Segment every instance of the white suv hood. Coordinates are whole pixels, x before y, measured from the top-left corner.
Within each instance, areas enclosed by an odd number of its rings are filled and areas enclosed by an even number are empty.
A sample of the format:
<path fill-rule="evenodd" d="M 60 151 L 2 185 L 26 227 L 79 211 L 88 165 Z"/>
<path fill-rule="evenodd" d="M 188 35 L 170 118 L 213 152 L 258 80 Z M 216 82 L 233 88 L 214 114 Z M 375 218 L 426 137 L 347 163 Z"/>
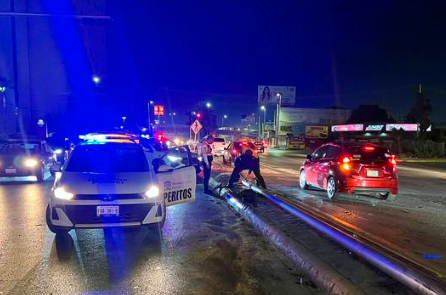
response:
<path fill-rule="evenodd" d="M 62 186 L 71 193 L 78 194 L 125 194 L 144 193 L 156 180 L 150 172 L 137 172 L 127 173 L 105 174 L 91 173 L 69 172 L 64 172 L 56 184 L 57 186 Z"/>

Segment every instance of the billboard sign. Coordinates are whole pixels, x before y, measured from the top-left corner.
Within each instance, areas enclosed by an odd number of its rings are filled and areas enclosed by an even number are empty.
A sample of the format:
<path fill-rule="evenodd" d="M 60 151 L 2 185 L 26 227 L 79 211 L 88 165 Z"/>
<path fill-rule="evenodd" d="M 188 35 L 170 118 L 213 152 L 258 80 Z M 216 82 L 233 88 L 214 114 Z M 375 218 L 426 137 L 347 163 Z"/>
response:
<path fill-rule="evenodd" d="M 285 105 L 294 106 L 296 98 L 295 95 L 295 86 L 275 86 L 259 85 L 258 88 L 258 104 L 263 105 L 278 104 L 281 95 L 281 105 L 287 106 Z"/>
<path fill-rule="evenodd" d="M 305 137 L 308 138 L 327 138 L 328 136 L 328 126 L 306 126 L 305 131 Z"/>
<path fill-rule="evenodd" d="M 419 129 L 419 128 L 418 124 L 386 124 L 386 131 L 391 131 L 394 129 L 401 129 L 405 131 L 414 132 L 418 131 Z"/>
<path fill-rule="evenodd" d="M 376 131 L 378 132 L 383 130 L 385 125 L 381 124 L 370 124 L 365 126 L 365 131 Z"/>
<path fill-rule="evenodd" d="M 287 148 L 290 149 L 304 149 L 305 147 L 305 143 L 302 139 L 294 138 L 290 138 L 292 139 L 288 139 L 287 144 Z"/>
<path fill-rule="evenodd" d="M 334 132 L 350 132 L 363 131 L 364 129 L 364 125 L 362 124 L 351 124 L 347 125 L 335 125 L 331 127 L 331 131 Z"/>

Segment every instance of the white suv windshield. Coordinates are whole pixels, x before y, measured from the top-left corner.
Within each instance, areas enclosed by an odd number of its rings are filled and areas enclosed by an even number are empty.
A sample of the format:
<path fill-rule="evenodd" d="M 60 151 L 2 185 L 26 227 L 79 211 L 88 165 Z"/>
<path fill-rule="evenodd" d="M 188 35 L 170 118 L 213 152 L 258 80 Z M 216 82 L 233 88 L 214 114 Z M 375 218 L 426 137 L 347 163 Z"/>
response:
<path fill-rule="evenodd" d="M 107 144 L 103 145 L 83 145 L 79 146 L 74 150 L 67 167 L 66 171 L 73 172 L 111 173 L 130 172 L 144 172 L 149 171 L 149 166 L 142 149 L 138 146 L 132 147 L 120 144 Z"/>

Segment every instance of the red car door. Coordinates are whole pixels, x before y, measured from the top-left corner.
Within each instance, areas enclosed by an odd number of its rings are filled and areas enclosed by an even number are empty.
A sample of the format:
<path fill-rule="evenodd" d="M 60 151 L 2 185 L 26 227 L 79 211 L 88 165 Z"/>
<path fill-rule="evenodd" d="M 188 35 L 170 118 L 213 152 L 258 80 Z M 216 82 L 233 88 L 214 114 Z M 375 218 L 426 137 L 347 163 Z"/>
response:
<path fill-rule="evenodd" d="M 326 153 L 327 147 L 323 146 L 316 150 L 312 155 L 312 156 L 311 160 L 308 160 L 305 166 L 306 178 L 306 182 L 311 185 L 318 186 L 319 165 L 323 155 Z"/>
<path fill-rule="evenodd" d="M 324 152 L 321 159 L 318 163 L 317 185 L 322 188 L 325 189 L 327 188 L 327 182 L 328 178 L 333 170 L 339 157 L 341 150 L 339 147 L 332 145 L 328 145 L 330 146 L 326 146 L 327 148 Z"/>

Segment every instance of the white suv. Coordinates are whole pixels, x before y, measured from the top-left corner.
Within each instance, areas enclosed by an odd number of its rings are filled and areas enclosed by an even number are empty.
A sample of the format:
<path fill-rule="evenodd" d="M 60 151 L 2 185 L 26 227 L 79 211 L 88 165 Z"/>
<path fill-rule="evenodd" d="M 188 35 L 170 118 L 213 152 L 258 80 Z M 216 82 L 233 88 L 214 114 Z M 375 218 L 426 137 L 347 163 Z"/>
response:
<path fill-rule="evenodd" d="M 156 225 L 161 228 L 166 220 L 166 206 L 195 201 L 196 177 L 195 169 L 190 163 L 190 150 L 186 147 L 176 147 L 152 162 L 142 146 L 130 140 L 121 139 L 103 140 L 102 137 L 100 141 L 90 140 L 76 146 L 61 170 L 56 175 L 46 213 L 46 219 L 49 229 L 56 234 L 66 233 L 72 229 L 85 228 L 125 227 L 133 226 Z"/>
<path fill-rule="evenodd" d="M 213 155 L 216 156 L 222 156 L 228 144 L 226 143 L 224 138 L 220 137 L 215 137 L 213 145 Z"/>

